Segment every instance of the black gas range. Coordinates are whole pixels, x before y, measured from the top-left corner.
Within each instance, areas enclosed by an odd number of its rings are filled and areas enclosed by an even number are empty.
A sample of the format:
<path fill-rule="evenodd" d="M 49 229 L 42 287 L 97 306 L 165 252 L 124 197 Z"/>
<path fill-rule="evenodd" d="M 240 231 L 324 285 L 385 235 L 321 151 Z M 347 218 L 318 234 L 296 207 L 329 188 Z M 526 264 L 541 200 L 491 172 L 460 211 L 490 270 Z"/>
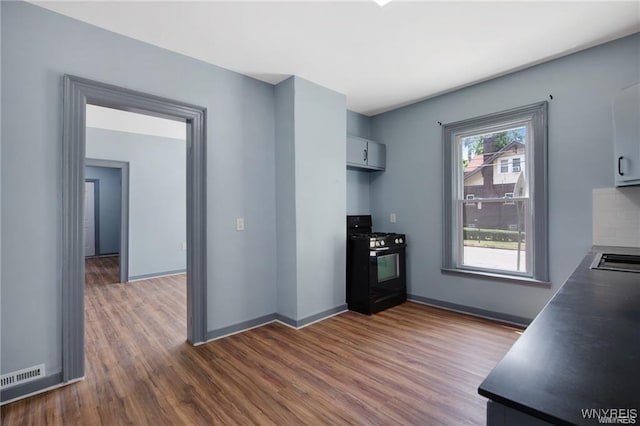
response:
<path fill-rule="evenodd" d="M 347 216 L 347 287 L 346 292 L 348 308 L 354 311 L 370 315 L 406 301 L 406 238 L 405 234 L 376 232 L 372 232 L 372 220 L 370 215 L 360 215 L 356 216 Z"/>

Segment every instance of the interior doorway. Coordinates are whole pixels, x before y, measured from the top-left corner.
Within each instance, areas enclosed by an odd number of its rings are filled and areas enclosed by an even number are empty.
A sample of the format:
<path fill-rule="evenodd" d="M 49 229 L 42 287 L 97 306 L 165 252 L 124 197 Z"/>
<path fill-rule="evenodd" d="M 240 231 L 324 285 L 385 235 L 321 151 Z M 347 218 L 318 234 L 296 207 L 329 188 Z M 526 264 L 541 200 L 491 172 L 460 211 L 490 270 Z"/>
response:
<path fill-rule="evenodd" d="M 110 368 L 109 375 L 126 384 L 142 370 L 162 360 L 162 353 L 184 345 L 186 333 L 186 255 L 186 123 L 87 103 L 85 138 L 85 343 L 85 377 L 88 386 L 100 386 L 105 377 L 102 370 L 105 356 L 121 360 Z M 119 277 L 120 263 L 130 272 Z M 118 335 L 117 345 L 111 341 Z"/>
<path fill-rule="evenodd" d="M 182 121 L 187 123 L 186 148 L 186 182 L 187 192 L 186 196 L 187 294 L 187 340 L 194 345 L 206 340 L 206 162 L 205 147 L 206 109 L 192 105 L 111 85 L 71 76 L 64 76 L 63 140 L 61 169 L 63 202 L 61 230 L 63 253 L 61 260 L 62 282 L 62 375 L 65 382 L 84 377 L 84 310 L 83 231 L 84 177 L 86 142 L 86 104 L 90 104 Z"/>
<path fill-rule="evenodd" d="M 85 158 L 85 207 L 84 222 L 85 248 L 85 277 L 90 273 L 105 275 L 104 283 L 123 283 L 129 281 L 129 163 L 125 161 L 118 161 L 90 158 Z M 93 197 L 94 201 L 88 201 Z"/>

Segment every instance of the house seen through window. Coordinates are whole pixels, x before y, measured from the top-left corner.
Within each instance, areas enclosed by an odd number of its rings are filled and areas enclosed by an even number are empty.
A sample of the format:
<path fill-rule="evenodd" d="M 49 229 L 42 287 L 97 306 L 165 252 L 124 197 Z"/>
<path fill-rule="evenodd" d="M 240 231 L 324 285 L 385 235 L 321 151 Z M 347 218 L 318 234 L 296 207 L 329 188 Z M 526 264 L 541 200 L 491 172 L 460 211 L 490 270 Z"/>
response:
<path fill-rule="evenodd" d="M 488 273 L 543 281 L 547 281 L 546 230 L 546 103 L 458 123 L 445 125 L 445 212 L 445 237 L 444 269 L 468 272 Z"/>

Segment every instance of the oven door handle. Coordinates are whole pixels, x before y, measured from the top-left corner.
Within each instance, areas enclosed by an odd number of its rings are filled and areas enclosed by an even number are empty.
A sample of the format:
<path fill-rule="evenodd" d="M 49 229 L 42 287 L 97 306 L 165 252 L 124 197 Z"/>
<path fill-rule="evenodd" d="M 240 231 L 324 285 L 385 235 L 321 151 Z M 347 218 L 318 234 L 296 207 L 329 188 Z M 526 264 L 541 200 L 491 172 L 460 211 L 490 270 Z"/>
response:
<path fill-rule="evenodd" d="M 401 245 L 397 245 L 385 247 L 372 247 L 371 246 L 370 251 L 390 251 L 388 250 L 395 251 L 399 251 L 405 248 L 407 244 L 399 244 Z"/>
<path fill-rule="evenodd" d="M 383 248 L 380 248 L 370 249 L 370 257 L 377 257 L 379 254 L 386 253 L 387 249 L 388 250 L 390 249 L 387 247 Z"/>
<path fill-rule="evenodd" d="M 402 251 L 406 246 L 404 245 L 400 247 L 396 246 L 397 247 L 383 247 L 371 248 L 370 251 L 370 257 L 375 257 L 379 255 L 390 253 L 401 253 Z"/>

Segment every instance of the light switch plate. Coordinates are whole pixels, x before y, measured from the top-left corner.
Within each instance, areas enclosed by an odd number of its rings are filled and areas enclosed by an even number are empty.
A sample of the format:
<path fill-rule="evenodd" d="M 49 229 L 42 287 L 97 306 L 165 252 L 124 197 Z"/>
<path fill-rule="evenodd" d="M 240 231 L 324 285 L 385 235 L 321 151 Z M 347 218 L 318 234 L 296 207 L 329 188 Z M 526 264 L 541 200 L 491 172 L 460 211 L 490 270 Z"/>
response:
<path fill-rule="evenodd" d="M 245 229 L 245 225 L 244 218 L 237 218 L 236 221 L 236 230 L 239 231 L 244 231 Z"/>
<path fill-rule="evenodd" d="M 396 213 L 390 213 L 390 223 L 396 223 Z"/>

